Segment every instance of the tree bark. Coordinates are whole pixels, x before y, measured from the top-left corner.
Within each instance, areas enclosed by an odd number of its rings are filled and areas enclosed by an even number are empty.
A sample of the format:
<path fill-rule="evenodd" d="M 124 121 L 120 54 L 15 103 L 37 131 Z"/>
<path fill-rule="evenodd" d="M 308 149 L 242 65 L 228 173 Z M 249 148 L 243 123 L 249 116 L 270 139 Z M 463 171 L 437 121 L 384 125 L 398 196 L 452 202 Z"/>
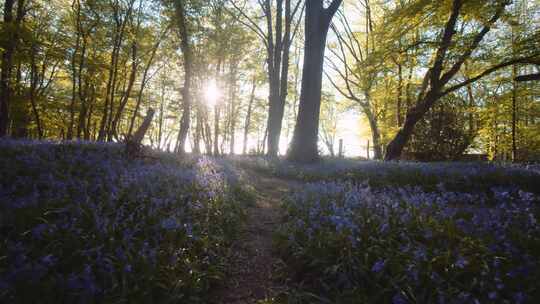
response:
<path fill-rule="evenodd" d="M 183 1 L 175 1 L 176 5 L 176 11 L 180 28 L 181 48 L 183 53 L 184 69 L 184 86 L 182 92 L 182 110 L 183 110 L 178 137 L 178 154 L 185 154 L 185 146 L 190 125 L 191 111 L 191 86 L 193 69 L 192 68 L 192 54 L 189 31 L 187 27 L 186 12 Z"/>
<path fill-rule="evenodd" d="M 234 156 L 235 153 L 235 138 L 237 119 L 237 104 L 236 106 L 237 82 L 238 64 L 237 59 L 233 59 L 231 63 L 230 88 L 230 103 L 229 126 L 229 136 L 230 134 L 229 143 L 229 153 Z"/>
<path fill-rule="evenodd" d="M 81 53 L 81 56 L 79 64 L 78 75 L 78 94 L 81 105 L 79 116 L 79 121 L 77 131 L 77 138 L 81 139 L 81 132 L 82 134 L 87 127 L 85 123 L 86 121 L 87 109 L 87 99 L 88 79 L 83 89 L 83 70 L 85 65 L 85 61 L 87 45 L 87 38 L 83 36 L 82 38 L 83 42 Z"/>
<path fill-rule="evenodd" d="M 271 0 L 266 0 L 265 4 L 266 10 L 265 12 L 267 20 L 268 32 L 268 60 L 269 94 L 269 112 L 267 124 L 268 126 L 268 155 L 272 157 L 277 156 L 279 148 L 279 139 L 281 130 L 280 125 L 282 117 L 280 119 L 280 105 L 281 101 L 280 82 L 281 76 L 280 69 L 282 58 L 282 27 L 283 5 L 283 0 L 277 0 L 276 3 L 275 42 L 274 42 L 272 25 Z"/>
<path fill-rule="evenodd" d="M 118 69 L 118 65 L 121 48 L 123 42 L 128 19 L 130 19 L 135 0 L 129 0 L 128 9 L 123 19 L 120 15 L 120 7 L 117 6 L 113 7 L 115 23 L 115 30 L 113 34 L 113 46 L 106 89 L 105 103 L 103 109 L 102 116 L 99 129 L 98 140 L 102 141 L 106 139 L 112 123 L 112 111 L 114 107 L 114 104 L 116 89 Z"/>
<path fill-rule="evenodd" d="M 17 47 L 19 36 L 19 27 L 22 22 L 26 12 L 24 7 L 25 5 L 25 0 L 18 0 L 15 21 L 13 17 L 13 11 L 15 0 L 5 0 L 4 5 L 4 23 L 3 27 L 4 31 L 7 31 L 7 37 L 4 37 L 3 41 L 4 41 L 1 67 L 0 82 L 0 137 L 6 136 L 8 132 L 8 127 L 10 118 L 9 113 L 12 92 L 11 77 L 13 66 L 13 56 L 15 53 Z"/>
<path fill-rule="evenodd" d="M 304 61 L 300 102 L 298 115 L 292 142 L 290 148 L 288 158 L 293 161 L 308 162 L 316 161 L 319 159 L 318 146 L 318 135 L 321 95 L 322 78 L 325 48 L 327 35 L 331 19 L 337 10 L 342 1 L 340 0 L 334 0 L 329 7 L 325 9 L 322 0 L 312 0 L 306 2 L 305 31 L 305 44 Z"/>
<path fill-rule="evenodd" d="M 248 105 L 248 107 L 245 121 L 244 128 L 243 147 L 242 154 L 245 155 L 247 154 L 247 146 L 249 130 L 251 123 L 251 119 L 252 109 L 255 97 L 256 84 L 256 77 L 254 76 L 252 84 L 252 88 Z"/>
<path fill-rule="evenodd" d="M 132 62 L 131 71 L 128 82 L 127 88 L 122 97 L 120 101 L 119 107 L 117 110 L 113 120 L 111 129 L 109 131 L 109 138 L 116 137 L 118 133 L 118 125 L 123 113 L 124 109 L 128 102 L 135 82 L 138 69 L 137 48 L 137 42 L 134 41 L 132 47 Z"/>
<path fill-rule="evenodd" d="M 514 79 L 517 77 L 518 70 L 517 72 L 517 66 L 514 64 L 512 67 L 512 80 L 513 78 L 512 85 L 513 85 L 512 90 L 512 108 L 511 135 L 512 145 L 511 158 L 512 162 L 517 161 L 517 143 L 516 139 L 517 129 L 517 85 L 518 82 Z"/>
<path fill-rule="evenodd" d="M 373 148 L 374 152 L 374 159 L 379 160 L 381 160 L 383 156 L 382 150 L 381 139 L 380 131 L 378 125 L 377 119 L 374 114 L 369 108 L 365 108 L 364 111 L 368 119 L 369 124 L 372 135 Z"/>
<path fill-rule="evenodd" d="M 464 1 L 462 0 L 454 0 L 452 6 L 451 12 L 446 23 L 441 40 L 435 54 L 433 63 L 424 76 L 424 79 L 420 91 L 417 96 L 417 103 L 409 109 L 406 115 L 404 124 L 387 146 L 385 160 L 395 160 L 399 158 L 405 146 L 409 140 L 414 130 L 415 125 L 440 98 L 485 76 L 516 61 L 518 62 L 522 59 L 514 59 L 494 66 L 486 70 L 477 76 L 446 89 L 444 88 L 449 82 L 458 72 L 466 61 L 470 58 L 472 54 L 497 20 L 501 17 L 508 2 L 503 2 L 499 4 L 495 13 L 475 36 L 471 44 L 465 48 L 461 54 L 457 54 L 457 58 L 451 66 L 445 67 L 444 65 L 447 61 L 448 51 L 452 43 L 453 36 L 456 34 L 456 26 Z"/>
<path fill-rule="evenodd" d="M 76 63 L 77 57 L 80 47 L 82 33 L 81 20 L 81 5 L 79 0 L 75 0 L 72 4 L 73 10 L 76 6 L 76 41 L 75 45 L 71 59 L 72 85 L 71 99 L 69 107 L 69 124 L 67 130 L 67 139 L 70 140 L 73 138 L 73 133 L 75 117 L 75 107 L 77 95 L 77 79 L 81 77 L 81 71 L 77 71 L 77 65 Z"/>

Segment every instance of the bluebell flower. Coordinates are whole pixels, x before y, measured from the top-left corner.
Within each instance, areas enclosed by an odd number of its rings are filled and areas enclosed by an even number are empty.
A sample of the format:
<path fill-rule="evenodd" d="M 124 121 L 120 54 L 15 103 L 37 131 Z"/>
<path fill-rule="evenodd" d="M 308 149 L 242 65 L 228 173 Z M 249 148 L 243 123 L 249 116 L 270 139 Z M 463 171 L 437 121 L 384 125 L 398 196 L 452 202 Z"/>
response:
<path fill-rule="evenodd" d="M 386 262 L 385 260 L 377 260 L 373 265 L 371 269 L 372 272 L 377 273 L 381 272 L 384 269 Z"/>
<path fill-rule="evenodd" d="M 515 302 L 517 304 L 525 303 L 527 299 L 527 296 L 522 292 L 518 292 L 513 295 L 513 299 Z"/>
<path fill-rule="evenodd" d="M 407 300 L 403 297 L 401 293 L 398 293 L 394 295 L 392 299 L 392 304 L 407 304 Z"/>
<path fill-rule="evenodd" d="M 456 267 L 460 268 L 464 268 L 468 265 L 468 261 L 463 257 L 461 256 L 460 255 L 454 264 Z"/>
<path fill-rule="evenodd" d="M 58 259 L 51 254 L 50 254 L 41 258 L 41 263 L 48 267 L 54 266 L 58 260 Z"/>
<path fill-rule="evenodd" d="M 161 228 L 167 230 L 175 230 L 182 226 L 178 223 L 177 219 L 173 218 L 167 218 L 163 220 L 162 219 L 160 226 L 161 224 Z"/>
<path fill-rule="evenodd" d="M 129 273 L 131 273 L 133 270 L 133 268 L 131 264 L 126 264 L 124 267 L 124 272 Z"/>

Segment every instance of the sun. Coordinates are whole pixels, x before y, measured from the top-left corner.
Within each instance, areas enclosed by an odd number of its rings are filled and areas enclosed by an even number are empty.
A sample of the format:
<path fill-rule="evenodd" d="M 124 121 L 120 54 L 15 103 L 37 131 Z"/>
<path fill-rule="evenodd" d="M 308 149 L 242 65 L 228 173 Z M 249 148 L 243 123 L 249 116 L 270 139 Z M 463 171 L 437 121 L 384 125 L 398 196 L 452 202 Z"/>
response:
<path fill-rule="evenodd" d="M 206 102 L 209 107 L 212 107 L 216 105 L 218 101 L 221 96 L 221 92 L 217 86 L 216 81 L 212 79 L 207 83 L 204 94 L 205 96 Z"/>

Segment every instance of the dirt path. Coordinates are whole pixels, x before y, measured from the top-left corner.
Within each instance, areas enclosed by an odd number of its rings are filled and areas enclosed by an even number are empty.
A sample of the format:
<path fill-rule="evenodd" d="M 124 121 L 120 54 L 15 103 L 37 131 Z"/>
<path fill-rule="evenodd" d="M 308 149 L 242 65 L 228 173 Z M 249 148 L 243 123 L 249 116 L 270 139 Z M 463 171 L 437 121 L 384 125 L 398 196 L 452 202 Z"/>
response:
<path fill-rule="evenodd" d="M 255 205 L 248 207 L 246 224 L 241 232 L 239 238 L 234 242 L 232 250 L 233 254 L 229 272 L 224 284 L 216 293 L 213 303 L 226 304 L 245 304 L 258 303 L 259 301 L 270 300 L 284 291 L 284 286 L 280 286 L 273 277 L 273 270 L 280 261 L 272 253 L 272 240 L 273 234 L 279 225 L 281 218 L 280 207 L 281 199 L 294 187 L 299 186 L 298 182 L 257 174 L 246 170 L 246 180 L 254 187 L 257 194 Z"/>

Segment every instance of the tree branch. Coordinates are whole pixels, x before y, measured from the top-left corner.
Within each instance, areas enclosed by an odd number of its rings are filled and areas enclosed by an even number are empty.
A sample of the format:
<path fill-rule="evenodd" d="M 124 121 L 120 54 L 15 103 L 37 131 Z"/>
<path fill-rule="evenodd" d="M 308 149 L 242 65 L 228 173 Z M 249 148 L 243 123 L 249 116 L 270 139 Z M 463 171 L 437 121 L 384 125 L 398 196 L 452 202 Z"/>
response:
<path fill-rule="evenodd" d="M 493 25 L 501 16 L 504 11 L 504 9 L 510 2 L 505 1 L 498 7 L 495 14 L 482 29 L 475 37 L 471 45 L 467 49 L 459 58 L 455 64 L 441 77 L 441 82 L 444 84 L 450 80 L 459 70 L 465 61 L 470 57 L 472 53 L 478 46 L 485 36 L 491 29 Z"/>
<path fill-rule="evenodd" d="M 440 97 L 444 96 L 465 86 L 475 82 L 488 75 L 500 69 L 511 65 L 520 63 L 525 64 L 529 63 L 531 59 L 529 56 L 525 58 L 519 58 L 500 63 L 486 70 L 478 75 L 451 87 L 441 93 Z"/>
<path fill-rule="evenodd" d="M 327 22 L 329 22 L 337 11 L 343 0 L 333 0 L 329 6 L 325 9 L 325 13 L 327 20 Z"/>

